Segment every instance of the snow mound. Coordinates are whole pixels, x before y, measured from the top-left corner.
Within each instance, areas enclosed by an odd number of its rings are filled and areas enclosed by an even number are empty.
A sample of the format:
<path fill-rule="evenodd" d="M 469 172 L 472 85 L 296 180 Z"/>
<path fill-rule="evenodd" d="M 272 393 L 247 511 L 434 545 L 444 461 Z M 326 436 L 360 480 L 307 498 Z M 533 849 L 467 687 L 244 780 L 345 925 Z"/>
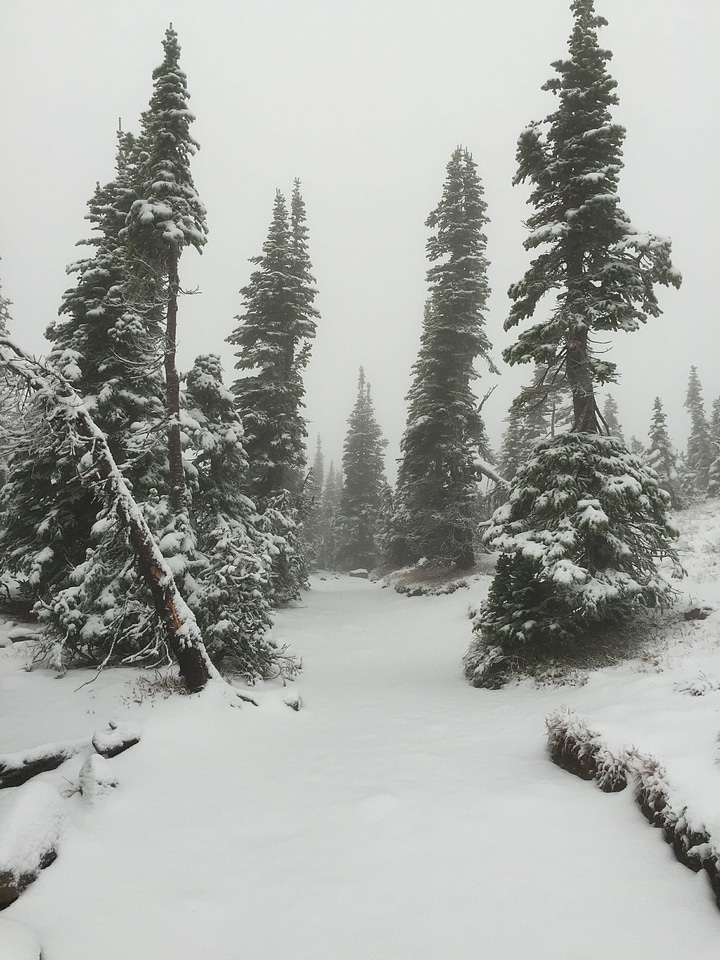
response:
<path fill-rule="evenodd" d="M 79 790 L 85 801 L 91 804 L 98 802 L 110 793 L 118 786 L 118 779 L 114 773 L 108 760 L 96 752 L 87 759 L 80 770 L 79 779 Z"/>

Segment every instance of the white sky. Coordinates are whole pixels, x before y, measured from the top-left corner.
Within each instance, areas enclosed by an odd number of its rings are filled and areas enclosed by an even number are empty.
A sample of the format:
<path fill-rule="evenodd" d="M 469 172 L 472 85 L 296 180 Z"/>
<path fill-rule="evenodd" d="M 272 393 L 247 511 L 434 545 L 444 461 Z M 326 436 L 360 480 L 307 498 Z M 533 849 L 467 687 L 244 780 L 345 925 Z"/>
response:
<path fill-rule="evenodd" d="M 134 131 L 151 95 L 151 71 L 161 60 L 164 31 L 171 19 L 179 35 L 201 150 L 194 162 L 195 183 L 208 210 L 209 242 L 202 257 L 188 251 L 181 264 L 182 282 L 202 292 L 181 305 L 181 364 L 187 369 L 198 352 L 220 352 L 230 378 L 234 359 L 225 341 L 242 306 L 239 293 L 266 236 L 276 186 L 289 195 L 295 176 L 302 180 L 321 320 L 306 383 L 311 455 L 320 432 L 327 460 L 339 458 L 361 363 L 371 383 L 379 422 L 391 443 L 387 458 L 394 461 L 405 420 L 405 398 L 419 341 L 425 295 L 425 218 L 440 198 L 447 160 L 458 143 L 471 150 L 484 183 L 489 215 L 490 302 L 487 327 L 497 361 L 509 338 L 501 329 L 508 309 L 506 289 L 521 276 L 529 259 L 523 249 L 526 189 L 511 187 L 516 139 L 524 125 L 553 111 L 555 99 L 539 89 L 553 73 L 549 63 L 564 56 L 571 23 L 568 0 L 306 0 L 246 0 L 241 4 L 188 0 L 124 0 L 120 3 L 79 0 L 0 0 L 0 80 L 3 144 L 0 183 L 0 281 L 13 306 L 15 338 L 29 350 L 44 352 L 43 330 L 56 314 L 76 242 L 87 233 L 83 217 L 95 183 L 113 178 L 116 123 Z M 639 228 L 672 236 L 675 264 L 684 274 L 682 291 L 660 290 L 664 316 L 612 346 L 623 379 L 614 392 L 626 434 L 646 438 L 653 397 L 662 396 L 676 444 L 684 445 L 688 422 L 682 407 L 690 364 L 697 364 L 708 408 L 720 391 L 720 339 L 715 291 L 720 213 L 716 168 L 720 154 L 718 34 L 720 9 L 714 0 L 597 0 L 598 11 L 610 21 L 600 41 L 615 53 L 611 64 L 621 101 L 614 118 L 628 128 L 620 196 L 624 209 Z M 529 372 L 504 370 L 501 379 L 485 374 L 477 391 L 500 384 L 484 409 L 492 441 L 498 446 L 507 406 Z"/>

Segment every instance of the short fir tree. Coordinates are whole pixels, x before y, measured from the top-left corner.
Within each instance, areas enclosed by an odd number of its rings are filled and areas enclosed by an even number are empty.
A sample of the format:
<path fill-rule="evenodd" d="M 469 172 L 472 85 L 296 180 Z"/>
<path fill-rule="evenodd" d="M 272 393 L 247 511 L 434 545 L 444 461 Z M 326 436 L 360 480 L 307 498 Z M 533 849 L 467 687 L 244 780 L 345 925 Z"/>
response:
<path fill-rule="evenodd" d="M 343 455 L 344 484 L 342 489 L 336 523 L 339 540 L 337 559 L 340 569 L 369 568 L 376 566 L 380 553 L 377 537 L 379 531 L 382 494 L 386 484 L 384 469 L 384 450 L 387 445 L 375 417 L 370 388 L 361 366 L 359 374 L 357 398 L 349 420 Z"/>

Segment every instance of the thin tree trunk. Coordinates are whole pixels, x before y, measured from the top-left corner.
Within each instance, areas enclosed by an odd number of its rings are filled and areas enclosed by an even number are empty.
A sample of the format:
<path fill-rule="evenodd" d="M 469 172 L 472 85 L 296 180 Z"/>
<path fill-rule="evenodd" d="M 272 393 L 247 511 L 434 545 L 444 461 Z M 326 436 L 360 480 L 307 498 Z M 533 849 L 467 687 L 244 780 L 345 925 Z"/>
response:
<path fill-rule="evenodd" d="M 177 322 L 179 287 L 178 255 L 172 252 L 168 261 L 168 296 L 166 326 L 164 363 L 166 380 L 166 403 L 169 420 L 168 435 L 168 452 L 171 490 L 170 499 L 173 512 L 176 516 L 183 513 L 186 508 L 186 492 L 181 440 L 180 415 L 180 379 L 176 363 L 177 341 Z"/>
<path fill-rule="evenodd" d="M 0 365 L 26 382 L 30 388 L 64 410 L 68 433 L 90 450 L 94 474 L 85 480 L 99 485 L 110 503 L 114 504 L 121 522 L 127 530 L 135 555 L 137 570 L 150 589 L 156 611 L 164 624 L 169 647 L 177 661 L 182 676 L 189 690 L 197 691 L 203 688 L 210 678 L 219 679 L 219 675 L 209 659 L 194 615 L 178 592 L 171 570 L 157 545 L 141 511 L 115 462 L 104 435 L 92 419 L 81 398 L 64 378 L 31 359 L 6 337 L 0 335 Z"/>

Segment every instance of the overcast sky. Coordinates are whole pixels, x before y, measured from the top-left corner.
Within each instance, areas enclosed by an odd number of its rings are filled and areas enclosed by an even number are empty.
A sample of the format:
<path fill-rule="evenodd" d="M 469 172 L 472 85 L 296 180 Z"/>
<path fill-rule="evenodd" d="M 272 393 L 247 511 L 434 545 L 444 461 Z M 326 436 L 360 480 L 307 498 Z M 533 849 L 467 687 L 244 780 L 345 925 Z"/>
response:
<path fill-rule="evenodd" d="M 194 181 L 208 210 L 209 240 L 203 256 L 188 251 L 180 264 L 183 286 L 201 291 L 180 304 L 180 362 L 186 370 L 198 352 L 220 353 L 230 381 L 234 356 L 225 341 L 241 308 L 240 291 L 266 236 L 276 187 L 289 196 L 295 176 L 302 180 L 321 318 L 306 381 L 311 455 L 319 432 L 327 459 L 339 460 L 361 363 L 372 386 L 378 420 L 390 442 L 389 460 L 396 459 L 426 293 L 425 218 L 441 197 L 446 165 L 455 146 L 467 146 L 476 160 L 488 202 L 491 299 L 486 322 L 496 361 L 509 340 L 502 328 L 508 310 L 507 287 L 522 276 L 529 259 L 523 249 L 526 188 L 512 186 L 516 138 L 527 122 L 547 116 L 557 101 L 539 88 L 552 74 L 551 61 L 564 57 L 572 22 L 568 0 L 250 0 L 235 4 L 211 0 L 0 0 L 0 95 L 2 103 L 2 174 L 0 178 L 0 281 L 12 307 L 14 337 L 29 351 L 44 352 L 43 331 L 57 312 L 76 242 L 87 234 L 86 205 L 97 182 L 113 178 L 117 120 L 134 132 L 152 92 L 151 70 L 162 61 L 162 38 L 170 20 L 179 34 L 200 151 L 194 161 Z M 615 54 L 610 67 L 621 99 L 614 118 L 627 128 L 620 203 L 637 227 L 673 238 L 675 263 L 685 276 L 681 291 L 660 289 L 663 317 L 611 344 L 622 382 L 614 390 L 626 434 L 645 440 L 654 396 L 663 397 L 675 443 L 684 446 L 688 423 L 682 406 L 690 365 L 697 364 L 708 409 L 720 390 L 720 314 L 716 290 L 720 262 L 718 166 L 720 155 L 720 6 L 716 0 L 596 0 L 596 10 L 609 20 L 600 42 Z M 499 445 L 503 418 L 528 369 L 507 370 L 499 378 L 482 371 L 479 393 L 499 384 L 484 410 L 493 444 Z"/>

